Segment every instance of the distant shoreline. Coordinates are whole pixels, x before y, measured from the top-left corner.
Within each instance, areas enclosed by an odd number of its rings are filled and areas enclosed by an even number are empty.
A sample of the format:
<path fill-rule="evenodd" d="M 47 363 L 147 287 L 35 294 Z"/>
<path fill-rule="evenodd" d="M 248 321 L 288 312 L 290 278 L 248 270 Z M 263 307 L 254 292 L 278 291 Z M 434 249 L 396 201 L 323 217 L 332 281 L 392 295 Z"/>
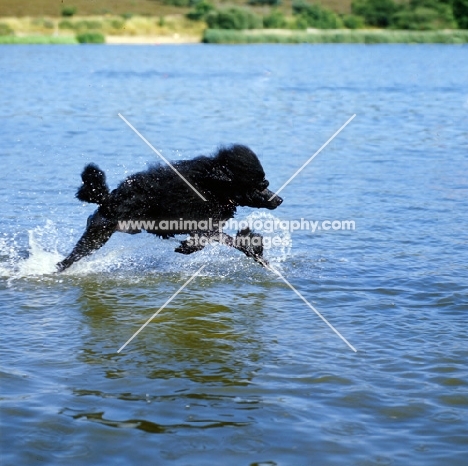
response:
<path fill-rule="evenodd" d="M 211 44 L 464 44 L 468 43 L 468 31 L 387 31 L 383 30 L 365 31 L 329 30 L 316 33 L 291 31 L 274 32 L 262 30 L 254 31 L 238 31 L 207 29 L 203 37 L 176 33 L 171 35 L 131 36 L 105 36 L 105 45 L 133 45 L 198 44 L 202 43 Z M 31 45 L 36 44 L 49 45 L 71 45 L 79 43 L 75 36 L 71 35 L 55 36 L 45 35 L 0 36 L 0 45 Z"/>
<path fill-rule="evenodd" d="M 179 32 L 157 35 L 105 35 L 105 45 L 147 45 L 207 43 L 212 44 L 259 44 L 263 43 L 296 44 L 305 43 L 314 44 L 329 43 L 369 44 L 388 43 L 415 44 L 419 43 L 446 44 L 468 44 L 468 30 L 409 31 L 405 30 L 349 30 L 345 29 L 327 30 L 314 30 L 310 29 L 305 31 L 289 30 L 270 30 L 266 29 L 254 30 L 224 30 L 208 29 L 204 31 L 203 36 Z M 70 34 L 57 35 L 45 34 L 19 34 L 15 35 L 0 36 L 0 45 L 29 44 L 55 44 L 66 45 L 78 44 L 77 36 Z"/>
<path fill-rule="evenodd" d="M 299 43 L 357 43 L 364 44 L 387 43 L 436 43 L 459 44 L 468 43 L 468 29 L 422 30 L 368 29 L 286 29 L 246 29 L 242 30 L 226 29 L 206 29 L 207 25 L 205 21 L 193 21 L 182 15 L 168 15 L 164 17 L 152 17 L 133 15 L 127 18 L 114 15 L 55 17 L 0 17 L 0 44 L 62 44 L 95 43 L 138 45 L 159 44 L 192 44 L 196 43 L 225 44 L 274 43 L 294 44 Z"/>

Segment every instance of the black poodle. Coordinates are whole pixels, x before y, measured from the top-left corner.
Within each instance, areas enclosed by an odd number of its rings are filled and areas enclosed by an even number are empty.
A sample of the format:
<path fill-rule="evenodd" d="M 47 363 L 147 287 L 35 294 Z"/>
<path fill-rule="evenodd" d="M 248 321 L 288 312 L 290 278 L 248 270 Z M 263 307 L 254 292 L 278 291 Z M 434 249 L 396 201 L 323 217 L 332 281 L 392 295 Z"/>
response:
<path fill-rule="evenodd" d="M 266 188 L 269 184 L 259 160 L 253 151 L 241 144 L 219 149 L 213 157 L 200 156 L 192 160 L 175 162 L 172 167 L 159 165 L 130 176 L 114 190 L 110 192 L 105 179 L 105 174 L 94 164 L 87 165 L 82 174 L 83 184 L 75 195 L 81 201 L 98 204 L 99 208 L 89 217 L 86 230 L 69 255 L 57 265 L 58 271 L 63 271 L 81 258 L 90 254 L 104 245 L 114 232 L 119 231 L 132 234 L 139 233 L 144 230 L 164 238 L 172 237 L 177 234 L 190 234 L 189 238 L 181 243 L 174 251 L 185 254 L 190 254 L 203 248 L 208 241 L 216 241 L 235 248 L 264 265 L 262 237 L 248 229 L 240 230 L 235 239 L 222 232 L 223 223 L 235 216 L 237 206 L 274 209 L 282 203 L 282 199 L 277 196 L 270 200 L 274 193 Z"/>

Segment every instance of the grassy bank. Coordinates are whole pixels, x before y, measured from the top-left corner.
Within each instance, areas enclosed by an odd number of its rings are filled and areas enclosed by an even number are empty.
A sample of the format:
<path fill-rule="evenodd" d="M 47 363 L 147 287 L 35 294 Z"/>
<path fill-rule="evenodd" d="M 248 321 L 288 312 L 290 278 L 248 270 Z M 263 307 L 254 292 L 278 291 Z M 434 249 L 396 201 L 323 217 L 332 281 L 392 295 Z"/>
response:
<path fill-rule="evenodd" d="M 324 30 L 302 31 L 274 30 L 246 30 L 242 31 L 207 29 L 203 37 L 203 42 L 217 44 L 282 43 L 290 44 L 299 43 L 359 43 L 366 44 L 389 43 L 428 43 L 459 44 L 468 43 L 468 30 L 417 31 L 397 30 Z"/>
<path fill-rule="evenodd" d="M 78 42 L 75 36 L 58 36 L 58 37 L 43 35 L 30 35 L 28 36 L 0 36 L 0 45 L 9 44 L 70 44 L 77 44 Z"/>
<path fill-rule="evenodd" d="M 11 35 L 23 36 L 30 35 L 63 36 L 95 32 L 99 32 L 105 36 L 120 36 L 124 35 L 131 36 L 170 36 L 176 33 L 196 36 L 201 39 L 205 24 L 199 21 L 191 21 L 180 15 L 174 15 L 162 17 L 154 16 L 140 16 L 136 15 L 126 18 L 119 16 L 104 15 L 106 16 L 74 16 L 70 18 L 50 17 L 8 17 L 0 19 L 0 30 L 11 31 Z"/>

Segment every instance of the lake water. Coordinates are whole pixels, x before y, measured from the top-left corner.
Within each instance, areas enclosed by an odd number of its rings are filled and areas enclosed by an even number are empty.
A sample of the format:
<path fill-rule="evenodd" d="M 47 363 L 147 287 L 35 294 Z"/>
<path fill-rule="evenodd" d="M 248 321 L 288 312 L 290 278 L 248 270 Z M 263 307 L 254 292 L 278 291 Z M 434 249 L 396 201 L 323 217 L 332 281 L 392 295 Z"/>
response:
<path fill-rule="evenodd" d="M 299 465 L 322 464 L 465 465 L 468 454 L 468 264 L 467 239 L 468 179 L 468 47 L 443 45 L 298 45 L 218 46 L 0 46 L 1 184 L 2 219 L 0 232 L 1 460 L 4 465 L 50 464 Z M 358 350 L 355 354 L 281 279 L 235 251 L 217 245 L 187 257 L 172 252 L 178 241 L 157 239 L 148 235 L 114 235 L 104 248 L 58 276 L 53 265 L 70 251 L 95 207 L 74 199 L 83 166 L 93 161 L 106 171 L 110 186 L 157 159 L 156 155 L 118 116 L 119 112 L 171 161 L 212 153 L 219 144 L 246 143 L 258 154 L 275 191 L 355 113 L 355 119 L 280 193 L 285 202 L 274 212 L 240 208 L 237 219 L 355 221 L 356 230 L 276 231 L 293 245 L 269 248 L 265 255 L 286 280 Z M 207 267 L 120 353 L 116 352 L 203 264 Z"/>

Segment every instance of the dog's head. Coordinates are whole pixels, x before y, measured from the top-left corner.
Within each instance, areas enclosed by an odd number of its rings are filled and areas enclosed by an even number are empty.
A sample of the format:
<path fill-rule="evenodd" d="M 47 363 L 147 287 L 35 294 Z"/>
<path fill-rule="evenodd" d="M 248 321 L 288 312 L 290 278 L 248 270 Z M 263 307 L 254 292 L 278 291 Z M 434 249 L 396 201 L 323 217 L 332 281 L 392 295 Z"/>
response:
<path fill-rule="evenodd" d="M 242 145 L 234 145 L 227 148 L 220 149 L 215 159 L 217 163 L 219 176 L 223 178 L 223 181 L 228 181 L 229 189 L 229 194 L 232 199 L 237 205 L 258 208 L 276 209 L 282 203 L 283 199 L 278 196 L 267 188 L 269 183 L 265 178 L 265 174 L 261 164 L 255 153 L 247 147 Z"/>

